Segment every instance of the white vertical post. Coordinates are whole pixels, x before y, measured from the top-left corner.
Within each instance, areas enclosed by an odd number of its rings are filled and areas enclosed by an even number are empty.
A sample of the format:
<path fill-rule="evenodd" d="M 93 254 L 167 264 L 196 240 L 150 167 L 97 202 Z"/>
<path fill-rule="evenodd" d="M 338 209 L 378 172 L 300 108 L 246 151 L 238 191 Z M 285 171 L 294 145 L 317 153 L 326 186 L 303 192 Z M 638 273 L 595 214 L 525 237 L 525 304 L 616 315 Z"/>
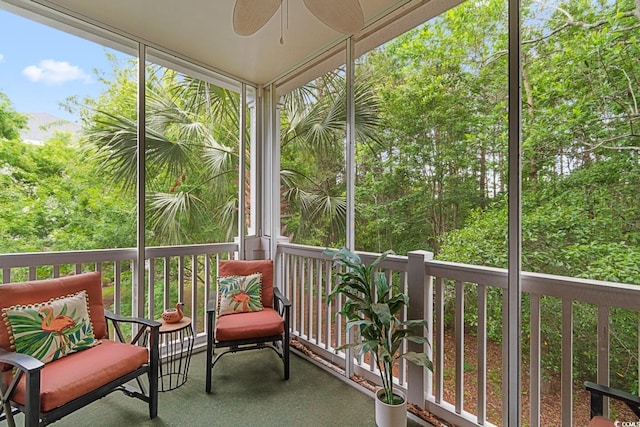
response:
<path fill-rule="evenodd" d="M 245 210 L 246 202 L 245 190 L 247 182 L 245 172 L 246 168 L 246 150 L 247 146 L 246 135 L 246 105 L 247 107 L 246 96 L 247 92 L 245 83 L 242 83 L 240 93 L 239 118 L 239 161 L 238 168 L 239 172 L 238 181 L 238 248 L 240 259 L 246 259 L 245 246 L 246 230 L 245 232 L 246 212 Z"/>
<path fill-rule="evenodd" d="M 346 130 L 345 153 L 346 195 L 346 247 L 355 251 L 355 114 L 354 87 L 355 69 L 354 71 L 355 61 L 354 57 L 355 53 L 354 43 L 351 37 L 346 40 Z M 351 377 L 354 369 L 353 362 L 353 350 L 347 349 L 345 353 L 345 374 L 347 378 Z M 346 336 L 348 342 L 352 341 L 352 331 Z"/>
<path fill-rule="evenodd" d="M 145 235 L 145 184 L 146 180 L 145 165 L 146 161 L 145 156 L 146 109 L 146 95 L 145 91 L 146 85 L 146 46 L 142 43 L 138 43 L 138 64 L 137 75 L 138 79 L 137 94 L 137 192 L 136 198 L 137 202 L 136 212 L 137 218 L 137 226 L 136 230 L 137 244 L 137 254 L 134 266 L 135 271 L 133 279 L 132 302 L 132 311 L 131 315 L 135 317 L 144 317 L 145 283 L 145 250 L 146 246 Z"/>
<path fill-rule="evenodd" d="M 429 322 L 429 326 L 421 331 L 428 339 L 430 344 L 433 343 L 432 337 L 433 295 L 433 281 L 431 276 L 427 277 L 425 273 L 425 261 L 433 259 L 433 253 L 425 251 L 413 251 L 408 253 L 408 265 L 407 269 L 409 304 L 407 313 L 408 319 L 415 320 L 425 319 Z M 407 401 L 420 407 L 424 406 L 425 394 L 431 396 L 431 380 L 429 371 L 412 363 L 408 363 L 408 380 Z M 420 344 L 409 342 L 408 351 L 423 352 L 432 360 L 431 345 Z M 425 374 L 430 376 L 425 380 Z"/>
<path fill-rule="evenodd" d="M 505 338 L 507 356 L 506 361 L 507 380 L 503 387 L 506 413 L 502 424 L 514 427 L 519 427 L 521 423 L 521 311 L 521 91 L 520 84 L 521 80 L 520 5 L 520 0 L 508 0 L 508 32 L 509 36 L 508 49 L 508 92 L 509 96 L 508 111 L 509 144 L 508 169 L 508 216 L 509 220 L 508 233 L 508 279 L 506 317 L 506 334 Z"/>
<path fill-rule="evenodd" d="M 249 235 L 260 236 L 258 233 L 258 225 L 260 222 L 258 212 L 258 195 L 263 192 L 260 189 L 260 184 L 262 181 L 257 173 L 256 166 L 259 162 L 258 151 L 258 147 L 264 139 L 258 130 L 262 128 L 262 106 L 261 102 L 263 93 L 262 86 L 258 86 L 253 93 L 253 100 L 247 104 L 250 111 L 250 166 L 250 181 L 249 185 L 250 191 L 250 200 L 249 202 L 250 210 L 249 214 L 250 218 L 250 224 L 248 232 Z"/>
<path fill-rule="evenodd" d="M 347 200 L 346 219 L 346 245 L 350 250 L 355 250 L 355 178 L 356 174 L 355 155 L 356 144 L 355 137 L 355 98 L 354 94 L 355 66 L 355 45 L 351 37 L 346 40 L 346 132 L 345 155 L 346 195 Z"/>

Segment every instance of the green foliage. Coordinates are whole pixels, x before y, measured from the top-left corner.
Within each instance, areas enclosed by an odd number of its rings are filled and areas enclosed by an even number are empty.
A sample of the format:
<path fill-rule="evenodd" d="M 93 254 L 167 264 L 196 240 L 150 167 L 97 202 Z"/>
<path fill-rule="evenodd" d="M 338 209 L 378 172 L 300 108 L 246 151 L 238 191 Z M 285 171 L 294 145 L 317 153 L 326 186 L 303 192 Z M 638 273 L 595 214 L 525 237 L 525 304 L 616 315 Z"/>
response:
<path fill-rule="evenodd" d="M 99 167 L 87 159 L 66 135 L 59 135 L 41 146 L 14 141 L 0 141 L 0 163 L 2 170 L 0 177 L 0 197 L 4 202 L 0 207 L 0 253 L 23 252 L 49 250 L 70 250 L 130 247 L 135 245 L 135 224 L 131 219 L 131 211 L 135 204 L 134 199 L 124 197 L 104 183 Z"/>
<path fill-rule="evenodd" d="M 640 285 L 640 252 L 637 247 L 640 233 L 640 213 L 636 195 L 640 182 L 640 165 L 634 160 L 635 156 L 621 153 L 613 158 L 594 163 L 575 171 L 570 175 L 555 179 L 526 193 L 523 199 L 522 225 L 523 233 L 523 270 Z M 438 259 L 456 262 L 507 268 L 507 206 L 504 200 L 483 211 L 475 211 L 467 227 L 451 233 L 445 239 Z M 574 350 L 576 357 L 574 368 L 579 378 L 592 378 L 595 367 L 593 342 L 596 314 L 595 307 L 583 307 L 574 314 Z M 552 298 L 545 298 L 542 307 L 543 365 L 549 373 L 558 373 L 560 368 L 561 325 L 556 321 L 561 302 Z M 633 380 L 629 383 L 630 360 L 637 360 L 637 348 L 623 346 L 610 355 L 612 370 L 619 373 L 617 378 L 626 390 L 635 387 Z M 613 342 L 623 342 L 625 337 L 637 334 L 637 318 L 622 309 L 611 313 L 611 333 Z M 497 311 L 489 325 L 489 337 L 497 341 L 501 339 L 501 318 Z M 469 290 L 467 300 L 470 306 L 464 321 L 473 326 L 475 309 L 475 290 Z M 488 309 L 492 312 L 501 308 L 500 293 L 488 293 Z M 523 302 L 523 326 L 528 334 L 528 301 L 525 295 Z M 446 304 L 451 307 L 454 301 L 450 299 Z"/>
<path fill-rule="evenodd" d="M 0 141 L 5 140 L 15 140 L 19 139 L 19 131 L 25 128 L 27 123 L 27 119 L 24 115 L 20 114 L 15 111 L 11 102 L 4 93 L 0 92 Z"/>
<path fill-rule="evenodd" d="M 239 98 L 238 94 L 158 66 L 148 66 L 147 71 L 146 179 L 148 239 L 150 245 L 196 243 L 230 240 L 237 228 L 238 124 Z M 103 166 L 104 174 L 112 184 L 131 196 L 135 195 L 137 172 L 137 125 L 135 103 L 137 86 L 129 80 L 135 75 L 135 63 L 115 69 L 113 81 L 104 81 L 108 89 L 96 100 L 82 100 L 79 109 L 87 124 L 85 141 L 94 148 L 94 160 Z"/>
<path fill-rule="evenodd" d="M 340 270 L 336 273 L 338 278 L 335 287 L 328 297 L 329 301 L 339 294 L 346 298 L 339 314 L 348 319 L 347 332 L 355 327 L 359 330 L 355 341 L 339 348 L 354 348 L 360 355 L 371 351 L 377 365 L 384 390 L 384 402 L 394 404 L 393 386 L 393 366 L 398 358 L 404 358 L 412 363 L 432 369 L 432 364 L 426 353 L 403 352 L 403 343 L 407 341 L 419 344 L 429 343 L 422 332 L 429 324 L 424 320 L 413 320 L 401 321 L 399 317 L 409 304 L 409 297 L 390 286 L 384 272 L 378 272 L 379 265 L 391 252 L 385 252 L 369 265 L 365 265 L 357 254 L 344 247 L 340 249 L 326 249 L 324 253 L 330 256 L 334 263 Z"/>
<path fill-rule="evenodd" d="M 284 109 L 281 122 L 281 177 L 283 186 L 282 197 L 282 234 L 288 236 L 293 242 L 323 246 L 337 246 L 344 243 L 346 224 L 346 190 L 344 156 L 344 141 L 346 137 L 346 88 L 343 69 L 338 69 L 322 76 L 284 97 Z M 378 114 L 379 102 L 374 81 L 375 73 L 361 68 L 357 74 L 355 86 L 355 134 L 357 145 L 364 146 L 376 143 L 381 122 Z"/>

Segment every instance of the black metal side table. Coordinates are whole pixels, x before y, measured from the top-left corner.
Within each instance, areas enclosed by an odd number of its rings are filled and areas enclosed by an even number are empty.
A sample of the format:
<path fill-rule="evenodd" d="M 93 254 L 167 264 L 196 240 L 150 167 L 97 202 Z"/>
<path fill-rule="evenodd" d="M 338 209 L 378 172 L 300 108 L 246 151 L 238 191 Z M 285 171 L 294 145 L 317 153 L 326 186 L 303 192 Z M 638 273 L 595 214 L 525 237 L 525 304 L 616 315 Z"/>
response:
<path fill-rule="evenodd" d="M 165 323 L 161 319 L 162 325 L 159 330 L 159 340 L 160 348 L 164 349 L 163 356 L 159 365 L 159 391 L 168 391 L 173 390 L 183 385 L 187 380 L 187 376 L 194 343 L 194 334 L 190 317 L 183 317 L 179 322 L 173 323 Z"/>

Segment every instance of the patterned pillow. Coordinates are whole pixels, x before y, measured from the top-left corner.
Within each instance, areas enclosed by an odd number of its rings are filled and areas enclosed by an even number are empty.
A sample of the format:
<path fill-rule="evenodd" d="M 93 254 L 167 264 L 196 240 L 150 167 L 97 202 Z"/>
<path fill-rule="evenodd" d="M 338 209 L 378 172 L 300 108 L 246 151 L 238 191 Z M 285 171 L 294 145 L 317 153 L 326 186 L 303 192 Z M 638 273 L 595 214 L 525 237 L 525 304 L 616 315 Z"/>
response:
<path fill-rule="evenodd" d="M 36 304 L 14 306 L 2 309 L 2 320 L 6 324 L 12 349 L 20 353 L 28 354 L 46 363 L 53 361 L 67 355 L 99 344 L 94 335 L 87 304 L 87 294 L 84 290 L 78 293 Z"/>
<path fill-rule="evenodd" d="M 261 289 L 262 273 L 255 273 L 247 276 L 228 276 L 220 277 L 218 281 L 218 316 L 230 314 L 261 311 L 263 307 L 261 300 Z"/>

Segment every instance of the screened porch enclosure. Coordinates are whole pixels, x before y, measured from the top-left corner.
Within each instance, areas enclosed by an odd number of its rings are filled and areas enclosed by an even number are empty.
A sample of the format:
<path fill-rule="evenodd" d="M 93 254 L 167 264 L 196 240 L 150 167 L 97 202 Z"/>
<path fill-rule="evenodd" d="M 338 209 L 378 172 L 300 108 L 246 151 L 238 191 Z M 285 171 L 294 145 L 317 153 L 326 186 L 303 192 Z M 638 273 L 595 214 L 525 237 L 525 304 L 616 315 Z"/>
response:
<path fill-rule="evenodd" d="M 292 243 L 283 226 L 289 207 L 283 200 L 288 136 L 295 131 L 287 97 L 311 81 L 332 82 L 345 97 L 331 106 L 345 116 L 339 127 L 342 149 L 335 180 L 345 195 L 344 244 L 358 250 L 356 175 L 359 113 L 358 76 L 366 74 L 365 59 L 382 45 L 460 5 L 460 0 L 361 0 L 365 15 L 364 28 L 352 35 L 343 35 L 319 23 L 298 1 L 288 0 L 258 34 L 244 38 L 231 31 L 232 2 L 195 1 L 186 5 L 169 0 L 143 2 L 67 0 L 0 0 L 0 8 L 90 40 L 125 54 L 137 63 L 128 96 L 130 110 L 119 120 L 101 123 L 121 130 L 122 146 L 115 146 L 113 136 L 97 125 L 88 135 L 100 143 L 106 158 L 121 150 L 121 170 L 136 195 L 131 217 L 135 222 L 136 247 L 0 254 L 2 284 L 91 271 L 103 272 L 105 303 L 119 314 L 155 318 L 181 300 L 195 330 L 195 352 L 206 347 L 206 306 L 211 292 L 216 292 L 217 261 L 231 259 L 274 259 L 277 285 L 292 303 L 293 352 L 372 397 L 371 385 L 379 380 L 370 356 L 361 357 L 336 349 L 350 341 L 343 318 L 337 315 L 343 301 L 328 302 L 326 298 L 336 284 L 332 264 L 321 247 Z M 625 344 L 618 338 L 628 332 L 615 328 L 620 315 L 636 319 L 640 293 L 636 285 L 522 271 L 522 102 L 521 13 L 519 1 L 504 2 L 504 20 L 497 25 L 509 39 L 504 64 L 505 83 L 502 128 L 489 138 L 495 146 L 482 147 L 483 167 L 490 165 L 482 186 L 488 197 L 507 192 L 504 259 L 508 260 L 508 269 L 433 260 L 434 254 L 416 246 L 405 255 L 392 256 L 381 266 L 394 285 L 408 293 L 412 302 L 404 317 L 427 320 L 429 344 L 423 348 L 435 364 L 432 372 L 400 360 L 395 379 L 412 404 L 445 422 L 463 426 L 576 425 L 589 423 L 588 398 L 576 376 L 576 359 L 589 360 L 593 382 L 610 385 L 621 374 L 611 363 L 612 355 L 624 348 L 635 354 L 640 347 L 636 329 Z M 154 210 L 164 206 L 202 202 L 213 223 L 220 219 L 211 213 L 221 198 L 230 194 L 224 226 L 171 229 L 171 218 L 158 225 Z M 557 164 L 545 167 L 563 172 L 574 167 L 573 153 L 565 153 Z M 149 232 L 150 224 L 167 231 L 166 245 L 156 246 Z M 227 239 L 211 243 L 206 234 L 230 229 Z M 189 150 L 162 152 L 162 146 L 178 147 L 177 141 L 190 143 Z M 638 376 L 638 360 L 630 360 L 624 375 Z M 167 99 L 161 95 L 168 87 L 187 96 Z M 188 177 L 180 169 L 179 160 L 196 165 Z M 189 382 L 198 382 L 205 374 L 191 368 Z M 409 138 L 411 133 L 390 129 L 391 138 Z M 153 163 L 166 154 L 170 166 L 164 169 Z M 616 405 L 612 412 L 621 419 L 632 419 Z M 197 241 L 181 244 L 181 237 L 198 234 Z M 548 391 L 555 388 L 561 398 L 550 402 Z M 362 251 L 363 260 L 372 261 L 377 254 Z M 279 24 L 284 10 L 288 15 L 289 27 Z M 588 322 L 576 326 L 577 313 Z M 189 188 L 189 196 L 178 195 L 180 188 Z M 395 155 L 392 149 L 380 157 Z"/>

